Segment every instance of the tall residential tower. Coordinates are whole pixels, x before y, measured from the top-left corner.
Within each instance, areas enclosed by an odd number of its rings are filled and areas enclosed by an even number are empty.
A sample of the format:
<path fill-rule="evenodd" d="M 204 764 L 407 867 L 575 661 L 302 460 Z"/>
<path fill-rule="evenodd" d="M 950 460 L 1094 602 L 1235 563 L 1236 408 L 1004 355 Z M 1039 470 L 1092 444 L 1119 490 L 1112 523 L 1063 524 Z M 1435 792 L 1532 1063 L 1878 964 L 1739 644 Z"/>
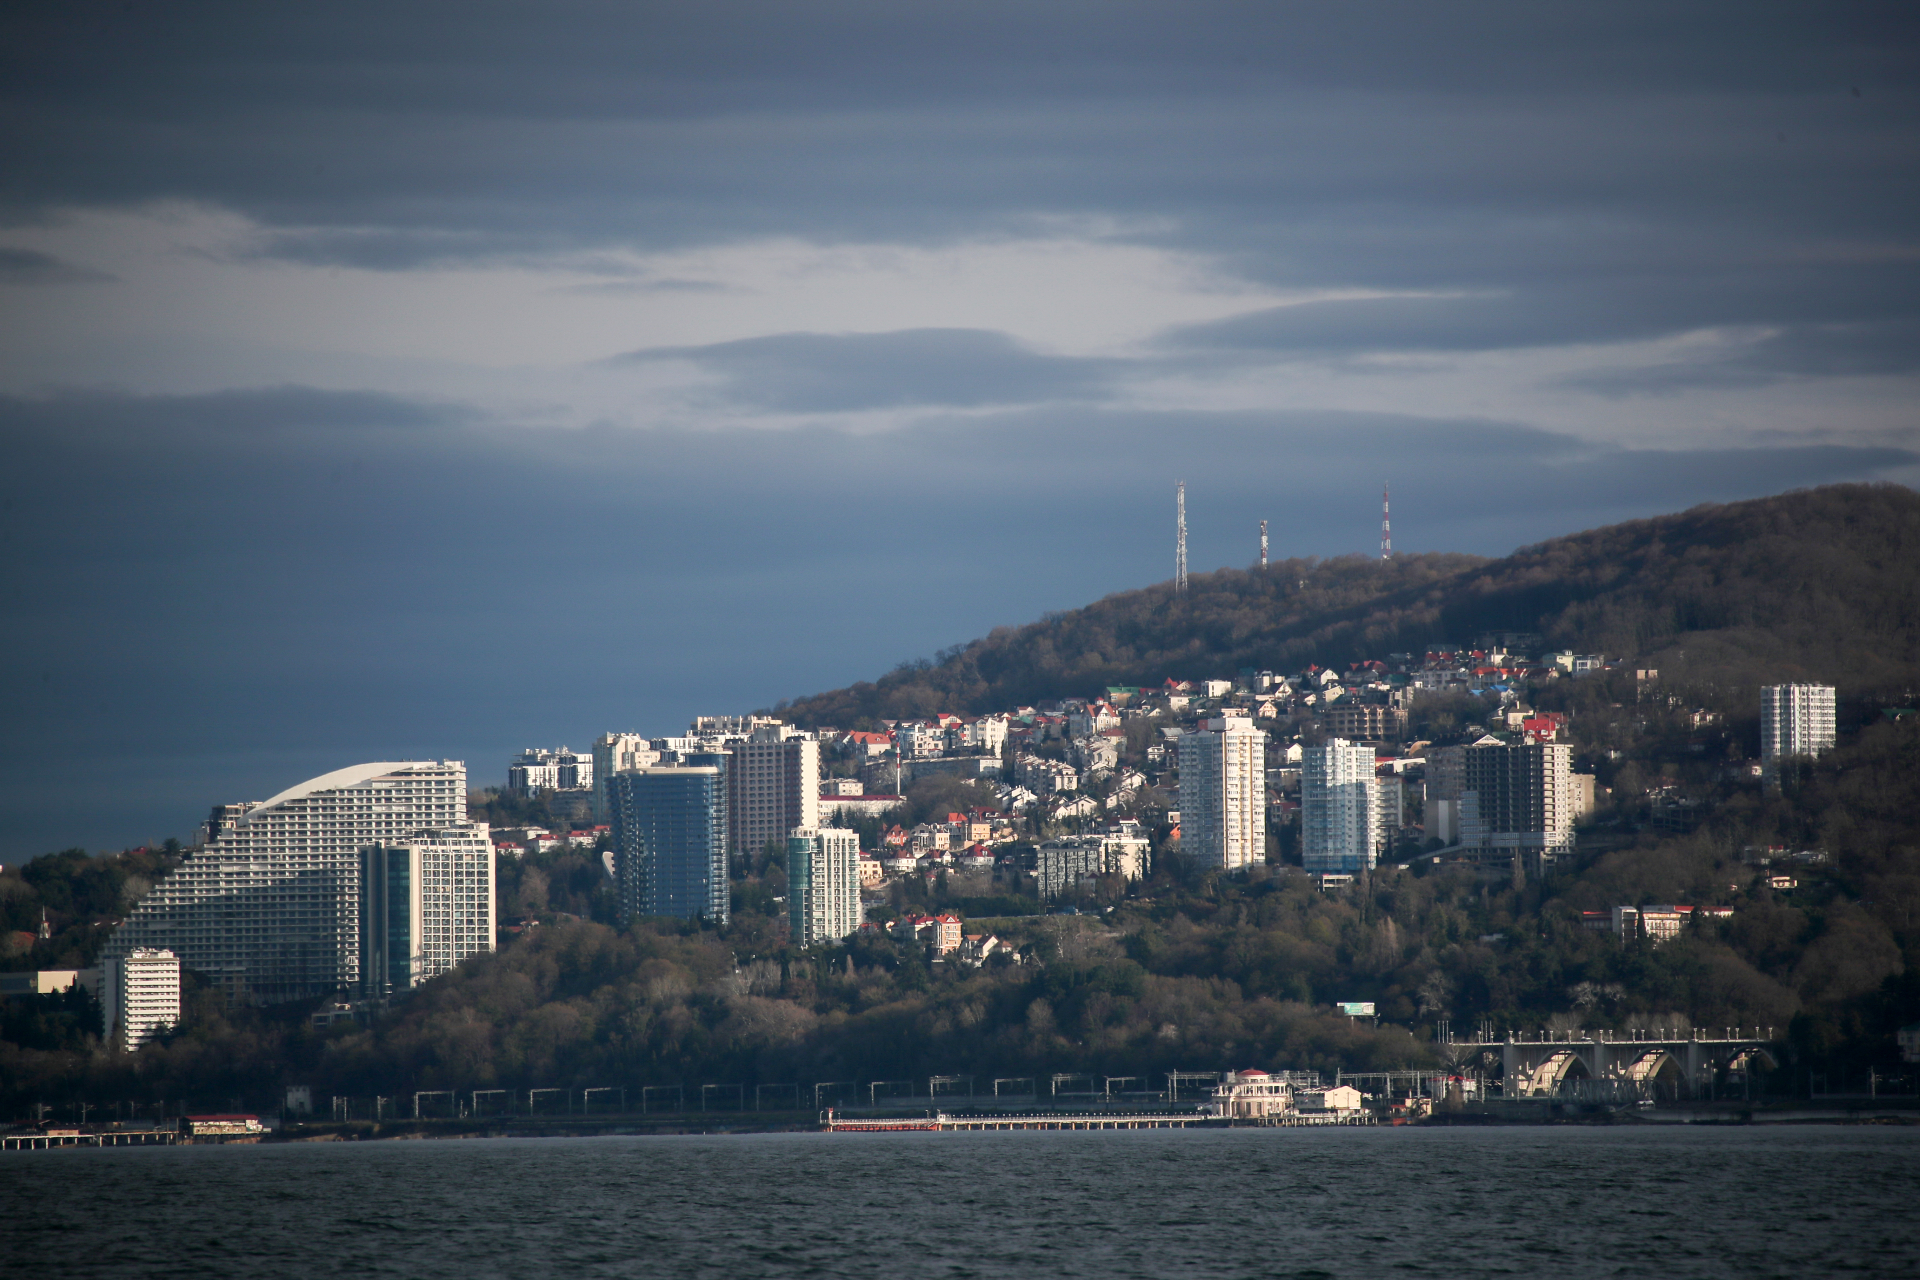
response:
<path fill-rule="evenodd" d="M 1315 873 L 1355 873 L 1374 868 L 1382 839 L 1382 826 L 1373 749 L 1336 737 L 1305 750 L 1301 780 L 1301 825 L 1304 870 Z"/>
<path fill-rule="evenodd" d="M 1265 734 L 1244 716 L 1225 716 L 1205 721 L 1200 731 L 1181 736 L 1178 742 L 1179 791 L 1182 850 L 1200 864 L 1234 870 L 1265 862 Z"/>
<path fill-rule="evenodd" d="M 723 753 L 700 753 L 683 756 L 681 766 L 655 766 L 614 774 L 606 781 L 620 911 L 623 919 L 648 916 L 700 918 L 723 924 L 729 919 L 728 832 L 728 757 Z"/>
<path fill-rule="evenodd" d="M 801 827 L 791 831 L 787 845 L 788 902 L 792 942 L 800 946 L 847 937 L 862 925 L 862 910 L 859 889 L 859 835 L 851 829 Z"/>
<path fill-rule="evenodd" d="M 1792 684 L 1763 687 L 1761 701 L 1762 759 L 1764 769 L 1771 776 L 1779 759 L 1796 756 L 1813 757 L 1832 749 L 1836 740 L 1836 689 L 1829 685 Z"/>

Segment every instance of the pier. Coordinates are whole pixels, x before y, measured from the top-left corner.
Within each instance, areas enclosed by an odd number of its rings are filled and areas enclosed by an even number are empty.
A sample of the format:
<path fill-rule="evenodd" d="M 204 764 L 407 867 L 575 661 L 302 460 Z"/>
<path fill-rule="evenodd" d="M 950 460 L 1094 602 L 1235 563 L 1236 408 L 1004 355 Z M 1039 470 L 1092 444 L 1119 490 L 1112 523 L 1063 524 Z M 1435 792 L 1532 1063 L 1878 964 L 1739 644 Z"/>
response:
<path fill-rule="evenodd" d="M 822 1113 L 821 1126 L 831 1132 L 1042 1130 L 1081 1130 L 1181 1128 L 1207 1124 L 1221 1125 L 1220 1118 L 1199 1112 L 1163 1114 L 1074 1112 L 1027 1114 L 962 1115 L 939 1112 L 919 1118 L 845 1117 L 832 1108 Z"/>

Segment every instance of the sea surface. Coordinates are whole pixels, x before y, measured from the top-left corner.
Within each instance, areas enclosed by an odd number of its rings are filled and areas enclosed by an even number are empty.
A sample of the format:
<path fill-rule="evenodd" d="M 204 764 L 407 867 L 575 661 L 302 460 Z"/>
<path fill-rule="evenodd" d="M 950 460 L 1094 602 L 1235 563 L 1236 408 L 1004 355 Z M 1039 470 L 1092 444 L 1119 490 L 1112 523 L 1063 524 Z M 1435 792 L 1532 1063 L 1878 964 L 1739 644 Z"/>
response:
<path fill-rule="evenodd" d="M 1884 1128 L 1378 1129 L 771 1135 L 465 1140 L 0 1153 L 0 1275 L 27 1277 L 628 1277 L 1244 1277 L 1521 1276 L 1788 1277 L 1920 1275 L 1920 1131 Z"/>

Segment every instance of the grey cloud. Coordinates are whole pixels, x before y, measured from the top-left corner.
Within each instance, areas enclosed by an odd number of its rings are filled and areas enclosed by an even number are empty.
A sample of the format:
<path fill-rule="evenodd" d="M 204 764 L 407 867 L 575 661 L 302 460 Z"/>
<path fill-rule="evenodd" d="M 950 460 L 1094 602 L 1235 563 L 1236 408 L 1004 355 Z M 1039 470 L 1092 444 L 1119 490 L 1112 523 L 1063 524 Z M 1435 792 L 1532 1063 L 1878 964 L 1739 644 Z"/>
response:
<path fill-rule="evenodd" d="M 12 247 L 0 246 L 0 283 L 37 285 L 42 284 L 97 283 L 110 281 L 113 277 L 105 273 L 68 263 L 45 253 Z"/>
<path fill-rule="evenodd" d="M 1117 238 L 1199 252 L 1269 286 L 1442 293 L 1450 298 L 1337 303 L 1190 330 L 1179 341 L 1213 353 L 1484 350 L 1630 339 L 1708 326 L 1853 325 L 1889 318 L 1864 256 L 1891 255 L 1879 292 L 1920 296 L 1903 258 L 1920 235 L 1920 100 L 1908 74 L 1920 49 L 1920 15 L 1910 6 L 1829 7 L 1626 4 L 1572 9 L 1516 3 L 1437 11 L 1419 4 L 1273 9 L 1232 3 L 909 6 L 742 1 L 709 5 L 469 5 L 458 12 L 213 4 L 182 14 L 81 4 L 12 7 L 0 28 L 0 218 L 182 197 L 240 210 L 263 222 L 262 254 L 390 271 L 460 260 L 542 260 L 612 247 L 654 249 L 755 238 L 933 243 L 1030 232 L 1040 219 L 1080 219 Z"/>
<path fill-rule="evenodd" d="M 1560 380 L 1563 385 L 1611 397 L 1671 394 L 1703 388 L 1762 385 L 1797 378 L 1901 375 L 1920 370 L 1920 318 L 1874 323 L 1791 326 L 1706 358 L 1636 367 L 1606 368 Z"/>
<path fill-rule="evenodd" d="M 1915 325 L 1920 322 L 1920 269 L 1901 265 L 1839 268 L 1821 272 L 1782 267 L 1766 277 L 1696 272 L 1657 276 L 1617 274 L 1573 283 L 1545 284 L 1503 293 L 1459 296 L 1398 296 L 1321 301 L 1272 308 L 1176 329 L 1161 339 L 1169 348 L 1316 355 L 1374 352 L 1465 352 L 1649 339 L 1705 328 L 1778 322 L 1796 325 L 1789 334 L 1760 343 L 1753 352 L 1756 367 L 1775 365 L 1797 373 L 1839 372 L 1871 363 L 1886 368 L 1909 367 Z"/>
<path fill-rule="evenodd" d="M 917 329 L 865 334 L 789 333 L 696 347 L 653 348 L 618 357 L 613 363 L 629 365 L 683 359 L 725 378 L 724 394 L 734 401 L 781 413 L 847 412 L 908 406 L 972 407 L 1098 397 L 1123 366 L 1117 361 L 1044 355 L 1030 350 L 1003 333 L 965 329 Z"/>
<path fill-rule="evenodd" d="M 0 431 L 25 435 L 46 430 L 85 435 L 105 434 L 123 439 L 131 435 L 162 442 L 245 433 L 263 434 L 316 429 L 338 433 L 388 428 L 416 429 L 476 421 L 480 413 L 467 406 L 361 390 L 341 391 L 299 386 L 236 389 L 197 394 L 137 395 L 111 390 L 70 389 L 39 397 L 0 395 Z"/>

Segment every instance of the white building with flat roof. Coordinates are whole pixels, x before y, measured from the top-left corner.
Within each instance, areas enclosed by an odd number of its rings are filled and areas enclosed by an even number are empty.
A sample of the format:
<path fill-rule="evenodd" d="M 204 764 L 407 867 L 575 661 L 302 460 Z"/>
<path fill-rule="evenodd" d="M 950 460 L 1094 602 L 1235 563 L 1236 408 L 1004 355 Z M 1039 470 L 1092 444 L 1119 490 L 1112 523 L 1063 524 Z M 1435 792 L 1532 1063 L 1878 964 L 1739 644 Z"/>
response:
<path fill-rule="evenodd" d="M 1178 740 L 1179 796 L 1181 819 L 1181 845 L 1185 854 L 1202 864 L 1233 870 L 1265 862 L 1266 785 L 1265 780 L 1265 733 L 1244 716 L 1224 716 L 1205 721 L 1201 731 L 1184 734 Z"/>
<path fill-rule="evenodd" d="M 1380 804 L 1373 749 L 1335 737 L 1305 750 L 1301 778 L 1301 823 L 1303 867 L 1313 873 L 1357 873 L 1374 867 L 1381 837 Z"/>
<path fill-rule="evenodd" d="M 397 845 L 369 847 L 361 852 L 359 967 L 362 993 L 370 999 L 385 999 L 452 970 L 469 957 L 494 950 L 496 910 L 495 852 L 487 824 L 465 824 L 438 831 L 424 831 Z"/>
<path fill-rule="evenodd" d="M 164 1028 L 178 1024 L 181 1019 L 181 962 L 171 951 L 137 948 L 123 956 L 102 961 L 100 992 L 106 1042 L 129 1053 L 152 1040 Z"/>
<path fill-rule="evenodd" d="M 1787 684 L 1763 687 L 1761 694 L 1762 764 L 1770 772 L 1777 759 L 1796 756 L 1814 757 L 1832 749 L 1836 741 L 1836 689 L 1831 685 Z"/>
<path fill-rule="evenodd" d="M 792 942 L 800 946 L 845 938 L 858 930 L 864 918 L 860 897 L 861 875 L 858 833 L 846 828 L 794 828 L 788 837 L 788 902 Z"/>
<path fill-rule="evenodd" d="M 106 958 L 126 958 L 138 949 L 164 949 L 235 999 L 270 1004 L 358 987 L 361 849 L 403 844 L 420 832 L 449 830 L 466 824 L 466 769 L 460 761 L 371 762 L 320 775 L 250 807 L 211 843 L 190 853 L 149 891 L 107 943 Z"/>

